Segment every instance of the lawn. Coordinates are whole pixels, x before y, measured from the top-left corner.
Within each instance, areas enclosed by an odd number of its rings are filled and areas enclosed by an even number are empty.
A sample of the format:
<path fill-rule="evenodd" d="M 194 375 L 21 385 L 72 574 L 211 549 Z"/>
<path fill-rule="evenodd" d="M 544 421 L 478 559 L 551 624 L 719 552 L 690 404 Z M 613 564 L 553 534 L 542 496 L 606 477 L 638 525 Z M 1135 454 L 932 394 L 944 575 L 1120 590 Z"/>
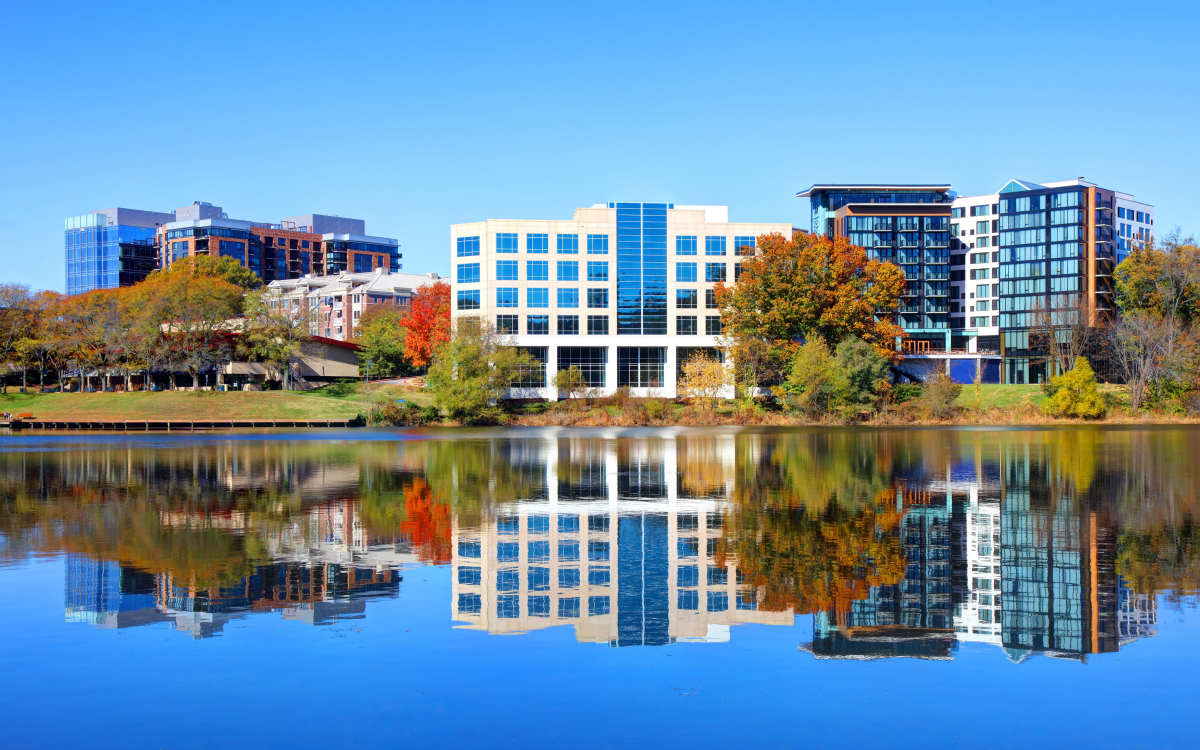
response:
<path fill-rule="evenodd" d="M 219 392 L 172 391 L 119 393 L 12 393 L 0 396 L 0 409 L 14 414 L 28 412 L 39 418 L 110 420 L 265 420 L 344 419 L 366 414 L 374 402 L 400 397 L 423 406 L 431 401 L 429 395 L 423 391 L 399 385 L 347 384 L 329 386 L 311 391 Z"/>
<path fill-rule="evenodd" d="M 957 406 L 967 409 L 977 409 L 981 403 L 983 410 L 996 409 L 1012 409 L 1027 404 L 1040 408 L 1045 400 L 1045 395 L 1040 385 L 980 384 L 977 402 L 976 386 L 966 383 L 956 401 Z M 1126 404 L 1128 400 L 1121 386 L 1102 383 L 1099 387 L 1111 406 Z"/>

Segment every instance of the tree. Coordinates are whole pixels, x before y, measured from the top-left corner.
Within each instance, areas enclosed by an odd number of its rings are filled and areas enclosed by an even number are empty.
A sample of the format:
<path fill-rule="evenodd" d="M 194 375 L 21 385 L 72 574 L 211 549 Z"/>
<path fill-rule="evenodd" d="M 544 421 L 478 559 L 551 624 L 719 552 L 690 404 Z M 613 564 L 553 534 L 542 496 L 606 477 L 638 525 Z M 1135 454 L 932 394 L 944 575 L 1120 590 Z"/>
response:
<path fill-rule="evenodd" d="M 1139 310 L 1123 316 L 1110 331 L 1111 349 L 1116 368 L 1125 381 L 1132 410 L 1137 411 L 1145 405 L 1148 395 L 1152 394 L 1163 381 L 1183 377 L 1188 373 L 1188 357 L 1184 356 L 1184 332 L 1177 322 L 1145 310 Z"/>
<path fill-rule="evenodd" d="M 262 280 L 250 269 L 235 259 L 227 256 L 196 255 L 180 259 L 172 263 L 170 267 L 154 272 L 151 277 L 201 276 L 218 278 L 240 288 L 244 291 L 250 291 L 262 286 Z"/>
<path fill-rule="evenodd" d="M 835 352 L 836 377 L 834 387 L 834 405 L 844 419 L 853 419 L 869 415 L 879 410 L 890 388 L 889 380 L 890 368 L 888 359 L 874 347 L 860 338 L 847 338 L 840 343 Z"/>
<path fill-rule="evenodd" d="M 451 294 L 450 285 L 440 281 L 430 285 L 419 288 L 410 305 L 402 324 L 406 331 L 404 342 L 405 355 L 409 363 L 416 368 L 428 367 L 436 350 L 451 339 Z"/>
<path fill-rule="evenodd" d="M 361 368 L 369 368 L 370 374 L 382 377 L 405 374 L 411 371 L 405 356 L 405 342 L 409 331 L 403 326 L 408 314 L 400 308 L 390 305 L 376 305 L 367 309 L 354 327 L 354 343 L 360 347 L 358 354 Z"/>
<path fill-rule="evenodd" d="M 833 238 L 798 232 L 791 239 L 775 234 L 759 237 L 756 255 L 743 260 L 740 278 L 734 286 L 717 285 L 715 293 L 722 315 L 724 330 L 739 370 L 739 380 L 750 385 L 767 385 L 780 382 L 798 342 L 817 336 L 829 341 L 841 341 L 851 336 L 867 342 L 886 358 L 896 357 L 896 341 L 904 335 L 893 319 L 906 282 L 902 271 L 894 264 L 868 259 L 865 249 L 850 244 L 845 238 Z"/>
<path fill-rule="evenodd" d="M 33 296 L 27 286 L 15 284 L 0 284 L 0 368 L 21 362 L 19 343 L 30 336 L 35 324 L 35 312 L 33 304 Z M 1 373 L 0 378 L 0 393 L 7 393 L 7 373 Z"/>
<path fill-rule="evenodd" d="M 1046 414 L 1057 417 L 1099 418 L 1103 416 L 1106 410 L 1104 400 L 1098 389 L 1094 373 L 1086 358 L 1078 356 L 1072 369 L 1052 379 L 1049 384 L 1050 397 L 1045 406 Z"/>
<path fill-rule="evenodd" d="M 244 320 L 238 342 L 238 349 L 248 359 L 261 362 L 281 377 L 283 390 L 291 390 L 292 363 L 301 350 L 303 343 L 309 339 L 309 321 L 306 314 L 275 310 L 271 307 L 268 295 L 261 291 L 252 291 L 246 295 L 244 305 Z"/>
<path fill-rule="evenodd" d="M 808 419 L 820 419 L 828 413 L 836 392 L 837 372 L 835 359 L 822 337 L 814 336 L 798 349 L 791 361 L 787 379 L 779 390 L 788 409 L 801 413 Z"/>
<path fill-rule="evenodd" d="M 496 404 L 516 378 L 521 367 L 530 363 L 529 356 L 513 347 L 501 346 L 494 335 L 477 324 L 470 324 L 464 321 L 459 324 L 451 340 L 437 349 L 429 366 L 427 381 L 435 402 L 452 419 L 471 424 L 493 421 L 499 417 Z"/>
<path fill-rule="evenodd" d="M 714 410 L 717 402 L 724 394 L 732 380 L 729 368 L 715 356 L 704 352 L 696 352 L 684 363 L 682 375 L 678 384 L 679 393 L 684 397 L 701 403 L 709 413 Z"/>
<path fill-rule="evenodd" d="M 925 381 L 919 401 L 922 408 L 934 419 L 943 419 L 953 416 L 956 410 L 955 403 L 962 390 L 961 384 L 955 382 L 944 372 L 939 372 Z"/>
<path fill-rule="evenodd" d="M 561 394 L 565 394 L 568 399 L 586 397 L 588 388 L 585 377 L 579 367 L 573 365 L 565 369 L 558 370 L 554 377 L 554 387 Z"/>
<path fill-rule="evenodd" d="M 1173 235 L 1165 240 L 1162 246 L 1144 245 L 1136 247 L 1115 270 L 1114 275 L 1118 307 L 1125 313 L 1146 311 L 1188 326 L 1200 316 L 1200 250 L 1192 239 L 1182 239 Z"/>

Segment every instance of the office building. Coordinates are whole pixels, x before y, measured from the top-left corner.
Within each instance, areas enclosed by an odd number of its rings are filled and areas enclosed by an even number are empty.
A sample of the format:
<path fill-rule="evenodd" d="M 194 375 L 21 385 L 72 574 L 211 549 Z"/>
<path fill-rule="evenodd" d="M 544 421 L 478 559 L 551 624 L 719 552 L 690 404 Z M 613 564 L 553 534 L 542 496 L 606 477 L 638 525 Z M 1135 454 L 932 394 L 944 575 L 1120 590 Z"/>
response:
<path fill-rule="evenodd" d="M 668 203 L 611 203 L 577 209 L 571 220 L 488 220 L 451 226 L 453 316 L 456 322 L 469 318 L 480 320 L 540 362 L 509 394 L 514 397 L 557 398 L 552 385 L 555 373 L 573 366 L 580 368 L 589 387 L 598 393 L 611 393 L 623 387 L 640 396 L 675 396 L 679 369 L 695 352 L 717 354 L 722 328 L 713 287 L 736 280 L 740 257 L 754 252 L 758 236 L 775 232 L 790 238 L 790 222 L 731 223 L 726 206 L 685 206 Z"/>
<path fill-rule="evenodd" d="M 142 280 L 157 267 L 157 255 L 154 242 L 156 227 L 173 219 L 175 214 L 124 208 L 111 208 L 67 218 L 65 222 L 65 287 L 68 294 L 73 295 L 95 290 L 133 285 Z"/>
<path fill-rule="evenodd" d="M 335 275 L 315 276 L 307 274 L 299 278 L 276 280 L 267 285 L 268 299 L 272 309 L 309 319 L 310 334 L 342 341 L 353 339 L 358 321 L 365 312 L 375 306 L 386 305 L 408 308 L 419 288 L 437 283 L 440 279 L 436 273 L 420 274 L 392 273 L 381 267 L 370 272 L 360 273 L 343 272 Z"/>

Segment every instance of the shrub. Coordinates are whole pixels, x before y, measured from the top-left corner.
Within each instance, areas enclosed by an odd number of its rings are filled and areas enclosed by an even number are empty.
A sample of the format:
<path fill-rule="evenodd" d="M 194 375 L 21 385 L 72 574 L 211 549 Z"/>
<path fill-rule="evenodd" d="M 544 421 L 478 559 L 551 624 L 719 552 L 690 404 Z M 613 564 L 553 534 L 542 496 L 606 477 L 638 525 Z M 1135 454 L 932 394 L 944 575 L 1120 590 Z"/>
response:
<path fill-rule="evenodd" d="M 1073 369 L 1051 379 L 1047 390 L 1050 396 L 1043 408 L 1048 415 L 1056 417 L 1096 418 L 1104 417 L 1106 406 L 1103 397 L 1098 388 L 1094 373 L 1086 358 L 1077 356 Z"/>
<path fill-rule="evenodd" d="M 962 390 L 962 386 L 954 381 L 944 372 L 940 372 L 925 381 L 921 395 L 918 401 L 922 409 L 931 417 L 935 419 L 943 419 L 951 417 L 956 411 L 955 402 Z"/>
<path fill-rule="evenodd" d="M 888 361 L 876 351 L 874 347 L 859 338 L 848 338 L 838 345 L 834 356 L 835 370 L 833 406 L 844 419 L 855 419 L 875 413 L 879 410 L 883 396 L 890 391 L 889 377 L 890 369 Z"/>
<path fill-rule="evenodd" d="M 366 419 L 367 423 L 373 425 L 418 426 L 434 423 L 440 420 L 440 413 L 438 409 L 430 406 L 420 407 L 411 403 L 398 404 L 392 401 L 383 401 L 375 404 L 369 412 Z"/>
<path fill-rule="evenodd" d="M 917 383 L 901 383 L 894 386 L 892 392 L 892 400 L 894 404 L 899 404 L 915 400 L 920 398 L 923 392 L 922 384 Z"/>
<path fill-rule="evenodd" d="M 779 388 L 781 398 L 789 410 L 800 413 L 811 419 L 819 419 L 827 414 L 836 395 L 837 367 L 834 357 L 822 338 L 814 337 L 798 349 L 791 362 L 786 381 Z"/>
<path fill-rule="evenodd" d="M 717 357 L 704 353 L 696 353 L 684 363 L 682 374 L 678 384 L 678 388 L 680 395 L 695 402 L 711 411 L 715 408 L 724 391 L 732 382 L 731 371 Z"/>
<path fill-rule="evenodd" d="M 644 408 L 646 415 L 650 421 L 659 421 L 666 415 L 669 405 L 667 401 L 652 398 L 644 400 Z"/>

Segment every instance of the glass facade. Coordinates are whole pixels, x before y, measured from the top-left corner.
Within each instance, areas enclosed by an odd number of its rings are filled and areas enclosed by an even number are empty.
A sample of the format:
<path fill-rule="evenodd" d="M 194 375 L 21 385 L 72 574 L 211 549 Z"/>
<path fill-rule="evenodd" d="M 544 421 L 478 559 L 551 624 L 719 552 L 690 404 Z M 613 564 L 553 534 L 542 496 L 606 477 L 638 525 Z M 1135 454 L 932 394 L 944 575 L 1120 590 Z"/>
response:
<path fill-rule="evenodd" d="M 143 279 L 157 267 L 157 254 L 154 246 L 155 228 L 120 225 L 107 225 L 107 217 L 103 214 L 87 214 L 66 220 L 64 246 L 65 251 L 66 291 L 71 295 L 99 289 L 133 285 Z"/>
<path fill-rule="evenodd" d="M 617 217 L 617 333 L 621 335 L 656 334 L 667 334 L 667 214 L 670 204 L 660 203 L 615 203 Z"/>

